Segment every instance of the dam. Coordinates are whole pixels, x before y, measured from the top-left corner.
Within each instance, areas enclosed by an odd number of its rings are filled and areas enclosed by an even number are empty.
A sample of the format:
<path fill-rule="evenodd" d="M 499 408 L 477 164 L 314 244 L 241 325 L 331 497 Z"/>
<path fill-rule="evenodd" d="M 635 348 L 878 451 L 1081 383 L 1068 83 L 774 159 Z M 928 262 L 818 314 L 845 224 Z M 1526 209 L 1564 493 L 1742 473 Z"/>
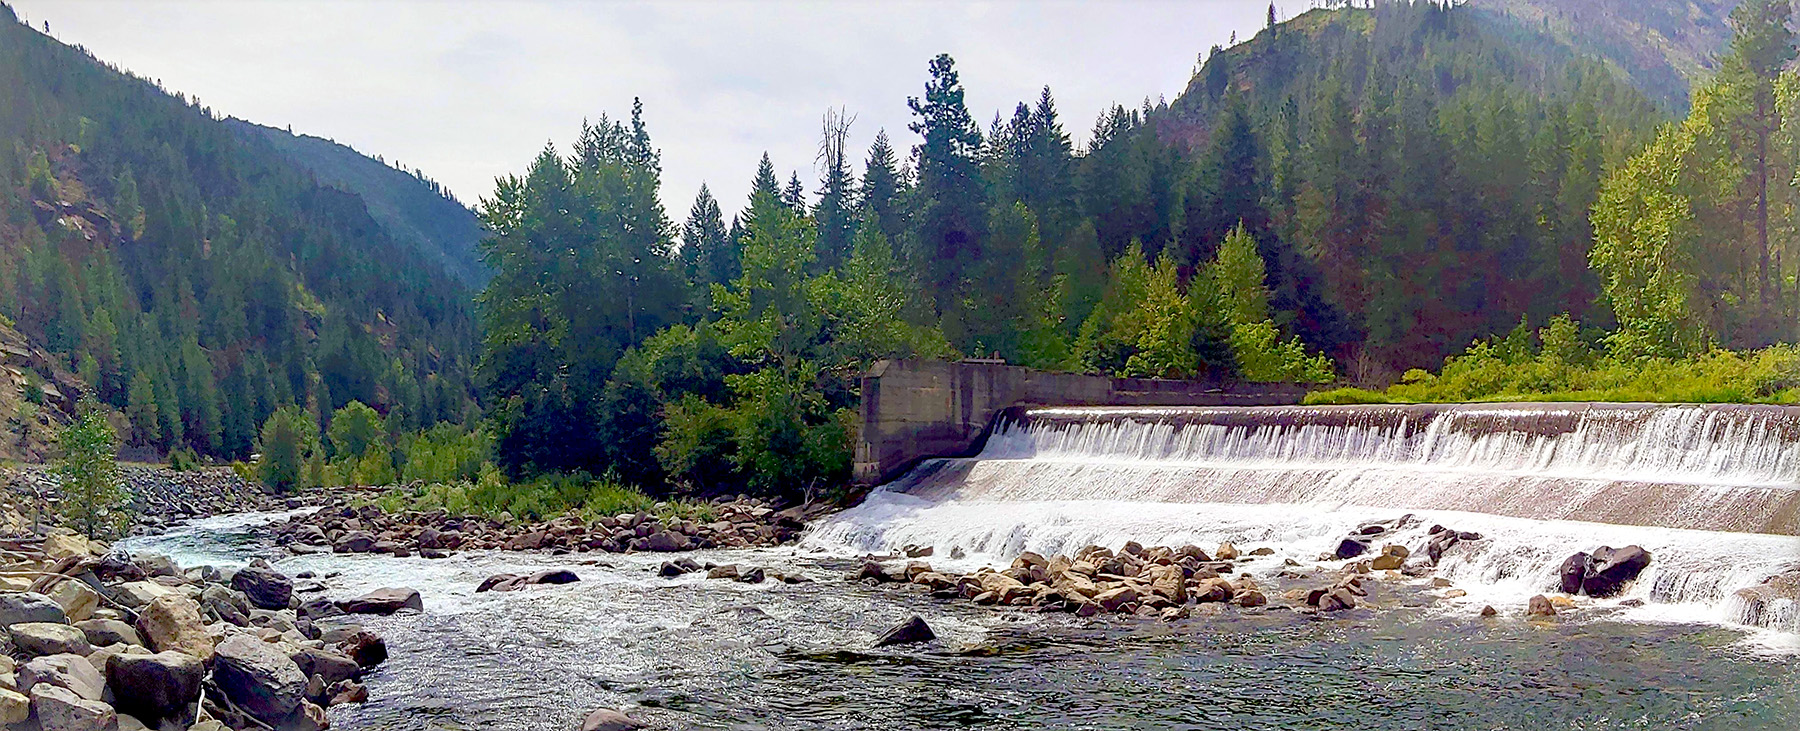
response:
<path fill-rule="evenodd" d="M 1558 565 L 1571 554 L 1604 546 L 1642 545 L 1657 557 L 1621 607 L 1639 618 L 1746 624 L 1800 633 L 1800 614 L 1791 600 L 1747 608 L 1738 592 L 1800 568 L 1800 407 L 1753 405 L 1538 403 L 1325 406 L 1212 404 L 1189 405 L 1013 405 L 996 408 L 974 448 L 922 459 L 853 508 L 816 525 L 808 540 L 816 546 L 881 553 L 919 546 L 975 564 L 1007 562 L 1023 551 L 1068 555 L 1089 544 L 1272 546 L 1279 554 L 1327 556 L 1340 538 L 1363 522 L 1416 517 L 1396 540 L 1423 547 L 1433 523 L 1483 534 L 1438 570 L 1470 591 L 1469 604 L 1519 602 L 1534 594 L 1556 591 Z"/>

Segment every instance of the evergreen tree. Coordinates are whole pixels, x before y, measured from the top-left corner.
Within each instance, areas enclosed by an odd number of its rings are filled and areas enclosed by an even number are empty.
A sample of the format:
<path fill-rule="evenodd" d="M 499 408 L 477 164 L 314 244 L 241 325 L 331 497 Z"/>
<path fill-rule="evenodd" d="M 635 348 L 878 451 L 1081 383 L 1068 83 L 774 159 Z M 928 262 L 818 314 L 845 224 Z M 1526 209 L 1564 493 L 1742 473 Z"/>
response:
<path fill-rule="evenodd" d="M 941 311 L 955 309 L 964 289 L 963 272 L 980 257 L 986 226 L 983 213 L 985 198 L 976 156 L 981 146 L 981 136 L 964 103 L 964 92 L 951 57 L 943 53 L 932 60 L 929 66 L 931 76 L 923 98 L 909 98 L 908 105 L 916 119 L 908 127 L 924 139 L 917 150 L 919 203 L 914 224 L 916 250 L 910 256 L 926 274 L 924 284 Z M 961 333 L 948 333 L 954 339 Z"/>
<path fill-rule="evenodd" d="M 846 118 L 842 112 L 827 111 L 817 160 L 821 171 L 821 185 L 818 205 L 813 214 L 818 227 L 816 260 L 819 270 L 836 270 L 850 256 L 856 221 L 853 208 L 856 192 L 846 149 L 847 135 L 854 118 Z"/>

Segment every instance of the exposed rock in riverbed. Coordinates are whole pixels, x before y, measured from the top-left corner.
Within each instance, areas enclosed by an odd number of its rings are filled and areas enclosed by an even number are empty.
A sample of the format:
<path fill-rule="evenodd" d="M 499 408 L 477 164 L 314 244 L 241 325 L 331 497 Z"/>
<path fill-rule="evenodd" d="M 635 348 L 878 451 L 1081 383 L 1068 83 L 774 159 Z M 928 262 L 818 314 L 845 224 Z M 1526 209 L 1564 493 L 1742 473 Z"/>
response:
<path fill-rule="evenodd" d="M 177 471 L 157 466 L 119 465 L 119 473 L 129 497 L 128 510 L 135 520 L 134 532 L 152 532 L 190 519 L 237 512 L 281 509 L 304 501 L 301 497 L 272 495 L 259 485 L 248 482 L 228 467 L 212 467 L 186 471 Z M 4 500 L 16 518 L 22 525 L 8 526 L 13 534 L 34 524 L 54 524 L 60 499 L 59 479 L 48 466 L 31 465 L 0 469 L 0 500 Z"/>
<path fill-rule="evenodd" d="M 808 521 L 830 509 L 825 506 L 804 506 L 781 510 L 751 497 L 713 504 L 716 519 L 707 522 L 637 513 L 623 513 L 587 522 L 571 514 L 540 523 L 515 524 L 479 516 L 453 515 L 443 511 L 386 513 L 370 504 L 355 508 L 339 499 L 318 511 L 270 526 L 275 542 L 298 554 L 315 552 L 417 554 L 427 557 L 442 557 L 455 550 L 499 550 L 565 552 L 662 552 L 778 545 L 796 540 Z"/>

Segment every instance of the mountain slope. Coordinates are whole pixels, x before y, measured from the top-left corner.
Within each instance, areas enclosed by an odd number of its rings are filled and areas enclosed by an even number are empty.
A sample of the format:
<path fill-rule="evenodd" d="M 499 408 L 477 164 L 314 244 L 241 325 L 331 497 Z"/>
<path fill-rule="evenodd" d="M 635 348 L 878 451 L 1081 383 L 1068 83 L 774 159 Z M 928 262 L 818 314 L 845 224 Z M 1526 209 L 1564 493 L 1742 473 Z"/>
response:
<path fill-rule="evenodd" d="M 239 136 L 199 103 L 121 71 L 18 23 L 10 8 L 0 5 L 0 159 L 0 314 L 84 381 L 94 396 L 120 409 L 129 420 L 128 445 L 161 450 L 184 446 L 227 458 L 251 452 L 258 427 L 273 410 L 292 403 L 322 415 L 354 398 L 397 414 L 398 428 L 463 416 L 472 402 L 469 372 L 477 345 L 467 286 L 387 233 L 358 195 L 319 183 L 265 140 Z"/>
<path fill-rule="evenodd" d="M 1586 53 L 1603 59 L 1667 110 L 1679 113 L 1687 109 L 1690 85 L 1716 71 L 1716 60 L 1726 49 L 1733 33 L 1727 19 L 1737 0 L 1469 0 L 1467 7 L 1489 13 L 1494 21 L 1512 21 L 1547 33 Z"/>
<path fill-rule="evenodd" d="M 402 171 L 364 155 L 351 148 L 323 138 L 289 132 L 230 117 L 224 123 L 241 135 L 263 139 L 294 163 L 313 173 L 320 182 L 354 193 L 364 201 L 370 213 L 391 237 L 411 246 L 421 255 L 435 262 L 466 285 L 479 288 L 489 276 L 475 246 L 483 234 L 476 214 L 447 194 L 433 181 Z"/>

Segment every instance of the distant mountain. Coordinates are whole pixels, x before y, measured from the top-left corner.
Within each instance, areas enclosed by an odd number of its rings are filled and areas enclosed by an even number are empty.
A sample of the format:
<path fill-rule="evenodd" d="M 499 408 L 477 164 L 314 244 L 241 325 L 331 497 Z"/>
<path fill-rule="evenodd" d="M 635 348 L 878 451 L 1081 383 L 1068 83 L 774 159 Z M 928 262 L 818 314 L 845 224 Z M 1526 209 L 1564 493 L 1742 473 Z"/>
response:
<path fill-rule="evenodd" d="M 224 122 L 238 134 L 265 140 L 289 159 L 313 173 L 321 182 L 361 196 L 373 216 L 393 238 L 408 244 L 466 284 L 479 288 L 490 276 L 475 247 L 483 234 L 477 216 L 435 182 L 417 174 L 405 172 L 333 141 L 230 118 Z"/>
<path fill-rule="evenodd" d="M 1603 59 L 1666 109 L 1678 113 L 1686 110 L 1690 85 L 1716 71 L 1716 60 L 1728 47 L 1733 32 L 1727 19 L 1737 0 L 1468 0 L 1465 7 L 1546 32 L 1576 49 Z"/>
<path fill-rule="evenodd" d="M 471 372 L 478 344 L 467 268 L 468 212 L 452 203 L 418 207 L 417 196 L 437 197 L 427 185 L 398 172 L 401 182 L 368 183 L 369 195 L 297 161 L 269 135 L 244 134 L 197 100 L 119 69 L 18 22 L 10 7 L 0 4 L 0 325 L 10 325 L 46 357 L 27 359 L 19 375 L 31 382 L 58 382 L 58 371 L 76 374 L 83 392 L 119 409 L 127 445 L 145 451 L 186 447 L 218 457 L 243 458 L 254 449 L 260 424 L 281 406 L 298 405 L 321 418 L 352 399 L 374 405 L 402 430 L 467 416 L 474 408 Z M 434 255 L 420 255 L 421 241 L 443 243 Z"/>

